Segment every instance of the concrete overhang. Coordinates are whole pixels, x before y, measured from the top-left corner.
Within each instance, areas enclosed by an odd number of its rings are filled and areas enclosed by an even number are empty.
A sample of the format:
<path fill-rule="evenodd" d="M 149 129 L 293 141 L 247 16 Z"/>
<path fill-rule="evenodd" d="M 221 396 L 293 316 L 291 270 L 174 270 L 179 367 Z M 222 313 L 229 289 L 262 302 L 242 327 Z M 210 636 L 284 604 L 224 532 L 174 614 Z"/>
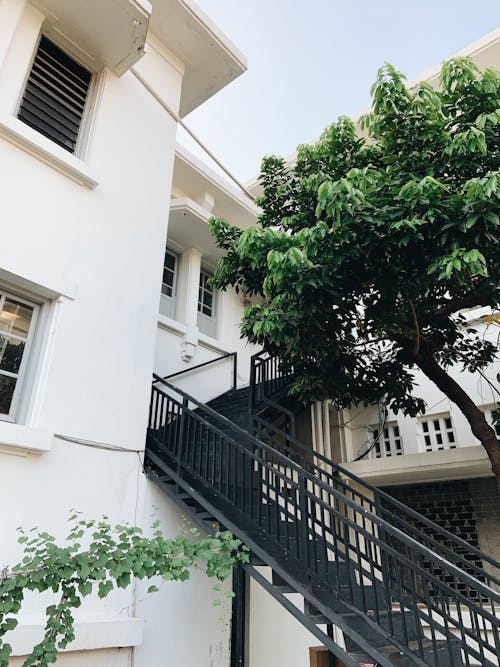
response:
<path fill-rule="evenodd" d="M 31 0 L 32 4 L 46 16 L 44 31 L 48 36 L 54 35 L 62 47 L 66 46 L 73 54 L 81 56 L 82 61 L 97 70 L 105 66 L 119 76 L 123 74 L 140 59 L 143 54 L 152 5 L 146 0 L 86 0 L 82 2 L 78 0 Z"/>
<path fill-rule="evenodd" d="M 154 0 L 150 28 L 151 32 L 173 53 L 184 63 L 185 67 L 179 111 L 182 118 L 247 70 L 246 58 L 204 13 L 190 0 Z"/>
<path fill-rule="evenodd" d="M 448 450 L 411 454 L 401 456 L 377 459 L 369 459 L 342 464 L 348 471 L 377 486 L 383 486 L 434 482 L 439 481 L 466 479 L 487 477 L 492 475 L 491 464 L 483 447 L 476 445 Z"/>
<path fill-rule="evenodd" d="M 184 250 L 193 247 L 201 251 L 205 263 L 209 266 L 214 267 L 223 254 L 217 247 L 212 237 L 207 223 L 210 217 L 208 212 L 195 202 L 188 198 L 181 198 L 171 200 L 168 228 L 168 238 L 171 245 L 180 250 Z"/>
<path fill-rule="evenodd" d="M 240 228 L 245 229 L 256 224 L 260 209 L 241 191 L 234 187 L 223 177 L 209 167 L 185 148 L 178 143 L 175 154 L 173 180 L 173 191 L 178 190 L 194 201 L 201 204 L 204 195 L 207 191 L 214 197 L 214 204 L 211 215 L 225 218 L 230 223 Z"/>

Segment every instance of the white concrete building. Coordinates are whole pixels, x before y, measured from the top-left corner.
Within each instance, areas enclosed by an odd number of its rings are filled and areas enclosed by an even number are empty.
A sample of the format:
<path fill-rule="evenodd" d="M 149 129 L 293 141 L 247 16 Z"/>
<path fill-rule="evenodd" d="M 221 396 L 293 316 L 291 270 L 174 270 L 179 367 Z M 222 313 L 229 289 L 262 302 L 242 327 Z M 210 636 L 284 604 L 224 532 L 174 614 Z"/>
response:
<path fill-rule="evenodd" d="M 92 518 L 107 514 L 112 522 L 125 521 L 148 528 L 155 512 L 167 534 L 174 535 L 190 524 L 180 510 L 143 475 L 142 464 L 153 371 L 164 377 L 235 352 L 239 353 L 235 379 L 233 356 L 176 378 L 177 385 L 204 401 L 249 383 L 250 357 L 256 350 L 239 339 L 239 324 L 246 301 L 234 292 L 216 293 L 206 281 L 221 256 L 208 231 L 209 216 L 221 216 L 242 228 L 255 224 L 258 212 L 251 200 L 176 143 L 176 123 L 166 106 L 182 118 L 246 70 L 245 57 L 190 0 L 15 0 L 0 0 L 0 187 L 3 221 L 0 249 L 0 505 L 2 509 L 0 565 L 15 563 L 20 554 L 15 527 L 36 525 L 62 538 L 71 507 Z M 77 638 L 57 662 L 63 667 L 157 667 L 228 667 L 230 612 L 212 607 L 212 582 L 197 572 L 189 583 L 164 585 L 156 596 L 147 596 L 147 583 L 138 583 L 103 600 L 89 599 L 77 613 Z M 429 452 L 424 424 L 389 414 L 379 423 L 379 411 L 367 410 L 335 415 L 327 404 L 313 407 L 307 423 L 311 446 L 382 485 L 488 476 L 488 466 L 481 449 L 467 436 L 464 421 L 431 387 L 423 384 L 432 432 Z M 247 661 L 251 667 L 304 667 L 317 640 L 254 582 L 249 583 Z M 40 636 L 50 596 L 29 596 L 17 628 L 8 638 L 13 647 L 12 667 L 17 667 Z M 493 55 L 499 61 L 500 40 L 497 33 L 475 48 L 481 66 Z M 385 433 L 366 461 L 351 463 L 378 426 Z M 433 424 L 438 419 L 442 443 Z"/>
<path fill-rule="evenodd" d="M 91 518 L 107 514 L 113 522 L 126 521 L 148 528 L 156 504 L 168 534 L 177 535 L 184 522 L 171 502 L 158 496 L 141 471 L 152 371 L 167 373 L 184 367 L 188 358 L 196 362 L 235 348 L 242 306 L 236 296 L 226 295 L 214 303 L 212 314 L 197 326 L 199 268 L 212 269 L 217 259 L 205 222 L 212 212 L 248 225 L 255 220 L 255 210 L 249 201 L 176 145 L 176 123 L 160 102 L 183 117 L 246 70 L 245 58 L 204 14 L 189 0 L 92 0 L 85 2 L 53 0 L 0 0 L 0 146 L 2 221 L 0 252 L 0 443 L 1 565 L 14 564 L 20 556 L 15 527 L 39 526 L 60 538 L 66 533 L 69 509 L 75 507 Z M 211 605 L 213 583 L 198 574 L 190 584 L 169 586 L 154 599 L 136 585 L 105 600 L 89 599 L 77 614 L 77 638 L 57 664 L 107 666 L 163 664 L 167 654 L 172 665 L 227 665 L 228 619 Z M 18 627 L 9 638 L 13 647 L 12 666 L 19 664 L 41 634 L 48 597 L 28 597 Z M 175 252 L 175 308 L 168 303 L 163 269 L 168 228 L 168 248 Z M 199 613 L 196 643 L 192 641 L 189 630 Z M 138 73 L 154 93 L 146 89 L 133 72 Z M 211 391 L 220 394 L 214 377 Z M 174 197 L 169 225 L 169 202 Z"/>

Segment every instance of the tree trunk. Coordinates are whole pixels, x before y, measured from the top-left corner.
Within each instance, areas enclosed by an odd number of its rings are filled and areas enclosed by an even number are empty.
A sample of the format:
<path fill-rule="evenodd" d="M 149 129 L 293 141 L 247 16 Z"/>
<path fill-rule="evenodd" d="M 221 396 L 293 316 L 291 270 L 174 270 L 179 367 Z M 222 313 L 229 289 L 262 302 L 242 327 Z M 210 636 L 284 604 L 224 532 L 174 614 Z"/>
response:
<path fill-rule="evenodd" d="M 469 423 L 473 434 L 481 443 L 485 449 L 491 462 L 492 470 L 496 478 L 498 490 L 500 494 L 500 441 L 497 437 L 494 429 L 487 421 L 484 414 L 460 386 L 436 361 L 429 346 L 424 344 L 418 353 L 412 355 L 413 360 L 428 378 L 432 380 L 441 391 L 457 405 L 464 415 Z"/>

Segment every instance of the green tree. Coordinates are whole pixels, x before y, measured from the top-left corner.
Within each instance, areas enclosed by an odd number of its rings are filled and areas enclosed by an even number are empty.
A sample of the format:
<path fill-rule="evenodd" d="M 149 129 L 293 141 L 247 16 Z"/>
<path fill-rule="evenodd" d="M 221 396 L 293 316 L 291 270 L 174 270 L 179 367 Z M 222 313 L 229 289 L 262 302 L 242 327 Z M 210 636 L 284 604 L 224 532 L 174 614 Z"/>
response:
<path fill-rule="evenodd" d="M 499 306 L 500 74 L 496 69 L 480 72 L 470 59 L 459 57 L 442 65 L 439 91 L 423 82 L 408 90 L 403 75 L 387 64 L 380 69 L 372 91 L 372 108 L 357 127 L 345 117 L 327 129 L 315 145 L 300 146 L 294 164 L 274 156 L 263 159 L 260 181 L 264 194 L 257 200 L 263 210 L 258 225 L 243 232 L 221 219 L 212 219 L 211 230 L 224 253 L 213 283 L 223 289 L 230 285 L 261 298 L 245 311 L 241 334 L 294 366 L 295 378 L 291 391 L 303 399 L 332 398 L 338 406 L 384 402 L 392 408 L 414 416 L 426 407 L 414 394 L 413 368 L 417 367 L 460 408 L 491 460 L 492 468 L 500 484 L 500 443 L 481 410 L 448 371 L 454 363 L 473 373 L 482 373 L 495 356 L 496 348 L 467 326 L 461 311 L 474 306 Z"/>
<path fill-rule="evenodd" d="M 167 581 L 184 581 L 190 578 L 190 570 L 197 565 L 203 566 L 207 575 L 222 582 L 229 577 L 234 566 L 248 561 L 247 549 L 227 531 L 219 533 L 213 537 L 201 538 L 194 529 L 191 535 L 166 539 L 158 528 L 158 521 L 153 525 L 154 535 L 147 538 L 139 528 L 128 525 L 111 526 L 106 517 L 99 521 L 87 520 L 74 513 L 70 518 L 70 531 L 63 545 L 58 545 L 53 535 L 33 529 L 27 532 L 20 529 L 19 543 L 24 544 L 24 557 L 18 565 L 0 570 L 0 667 L 8 667 L 11 645 L 3 639 L 7 632 L 15 629 L 18 623 L 16 616 L 20 612 L 25 594 L 29 591 L 43 592 L 50 591 L 58 595 L 58 601 L 47 607 L 44 637 L 23 663 L 23 667 L 46 667 L 56 661 L 58 651 L 65 648 L 75 638 L 73 610 L 81 605 L 82 599 L 96 592 L 100 598 L 106 597 L 115 587 L 127 589 L 133 577 L 146 580 L 158 576 Z M 152 584 L 147 592 L 155 593 L 159 589 Z M 222 591 L 220 584 L 215 584 L 214 591 Z M 221 604 L 221 599 L 216 597 L 213 604 Z M 226 596 L 233 596 L 232 591 L 227 591 Z"/>

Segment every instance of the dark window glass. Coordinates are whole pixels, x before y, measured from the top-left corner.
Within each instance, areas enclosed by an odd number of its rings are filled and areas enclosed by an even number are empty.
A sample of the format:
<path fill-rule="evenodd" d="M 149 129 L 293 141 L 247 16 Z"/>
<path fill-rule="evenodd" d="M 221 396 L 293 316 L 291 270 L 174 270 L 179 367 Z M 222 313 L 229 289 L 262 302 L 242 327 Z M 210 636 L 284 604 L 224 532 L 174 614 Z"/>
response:
<path fill-rule="evenodd" d="M 16 383 L 16 379 L 8 376 L 0 375 L 0 413 L 7 414 L 9 413 L 13 395 L 15 389 Z"/>

